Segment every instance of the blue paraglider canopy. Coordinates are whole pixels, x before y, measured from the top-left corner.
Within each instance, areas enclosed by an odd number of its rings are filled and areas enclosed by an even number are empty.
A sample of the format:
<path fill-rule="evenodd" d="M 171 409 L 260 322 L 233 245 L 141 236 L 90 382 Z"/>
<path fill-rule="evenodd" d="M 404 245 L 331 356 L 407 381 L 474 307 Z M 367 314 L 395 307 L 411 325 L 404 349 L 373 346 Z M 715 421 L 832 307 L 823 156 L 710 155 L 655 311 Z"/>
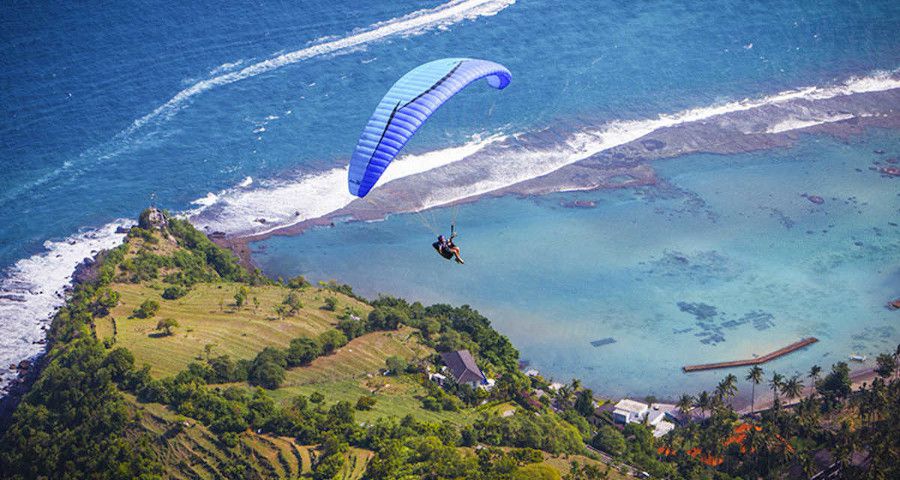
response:
<path fill-rule="evenodd" d="M 446 58 L 426 63 L 415 68 L 399 79 L 381 100 L 362 133 L 350 161 L 348 180 L 349 191 L 354 195 L 364 198 L 374 186 L 385 170 L 416 131 L 441 105 L 472 82 L 484 78 L 491 87 L 502 90 L 510 83 L 511 73 L 501 65 L 485 60 L 462 58 Z"/>

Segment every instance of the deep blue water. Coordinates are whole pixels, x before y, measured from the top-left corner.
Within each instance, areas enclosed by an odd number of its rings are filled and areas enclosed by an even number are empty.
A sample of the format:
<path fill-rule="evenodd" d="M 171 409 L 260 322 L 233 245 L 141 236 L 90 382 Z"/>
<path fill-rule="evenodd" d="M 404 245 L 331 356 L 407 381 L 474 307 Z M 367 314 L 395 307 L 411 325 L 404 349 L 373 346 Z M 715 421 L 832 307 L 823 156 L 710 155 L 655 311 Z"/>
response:
<path fill-rule="evenodd" d="M 475 56 L 503 63 L 515 74 L 512 86 L 501 93 L 472 87 L 440 110 L 407 148 L 418 154 L 463 145 L 475 135 L 528 132 L 550 127 L 565 130 L 586 123 L 638 119 L 808 86 L 826 86 L 900 67 L 900 3 L 889 1 L 851 2 L 691 2 L 533 1 L 442 4 L 434 1 L 338 2 L 163 2 L 77 3 L 15 2 L 0 9 L 0 163 L 0 269 L 35 296 L 35 303 L 4 310 L 0 322 L 26 345 L 38 334 L 34 317 L 43 317 L 56 300 L 45 297 L 61 286 L 72 262 L 90 253 L 91 248 L 62 248 L 67 242 L 45 245 L 137 214 L 155 192 L 158 204 L 177 212 L 197 207 L 191 202 L 253 178 L 250 189 L 258 193 L 247 212 L 265 211 L 267 187 L 344 164 L 373 106 L 393 81 L 415 65 L 443 56 Z M 529 200 L 502 199 L 479 206 L 507 219 L 525 214 Z M 272 58 L 278 66 L 230 83 L 222 77 Z M 316 45 L 330 45 L 325 53 L 290 62 L 277 58 Z M 428 9 L 444 20 L 429 23 L 414 32 L 400 30 Z M 367 31 L 380 32 L 379 39 L 342 49 L 341 43 Z M 286 256 L 272 271 L 297 269 L 303 256 Z M 1 360 L 14 359 L 17 341 L 0 345 Z M 523 288 L 514 275 L 499 282 L 516 292 Z M 372 227 L 378 235 L 391 235 L 388 222 Z M 547 300 L 546 317 L 554 316 L 556 301 Z M 195 92 L 165 106 L 182 91 Z M 376 286 L 362 283 L 359 287 L 372 292 Z M 482 299 L 486 309 L 494 297 Z M 229 224 L 211 225 L 228 231 Z M 319 196 L 301 200 L 316 203 Z"/>

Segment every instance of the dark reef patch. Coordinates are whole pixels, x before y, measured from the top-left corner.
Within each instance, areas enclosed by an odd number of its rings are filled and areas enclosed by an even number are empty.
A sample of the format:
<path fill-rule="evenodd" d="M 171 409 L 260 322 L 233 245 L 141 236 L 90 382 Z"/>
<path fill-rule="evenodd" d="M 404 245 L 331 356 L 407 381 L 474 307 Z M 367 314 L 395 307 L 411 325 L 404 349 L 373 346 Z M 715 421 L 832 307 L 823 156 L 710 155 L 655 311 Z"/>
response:
<path fill-rule="evenodd" d="M 617 343 L 615 339 L 611 337 L 606 337 L 608 338 L 598 339 L 600 340 L 591 341 L 590 344 L 594 347 L 599 347 L 610 344 L 615 343 Z"/>

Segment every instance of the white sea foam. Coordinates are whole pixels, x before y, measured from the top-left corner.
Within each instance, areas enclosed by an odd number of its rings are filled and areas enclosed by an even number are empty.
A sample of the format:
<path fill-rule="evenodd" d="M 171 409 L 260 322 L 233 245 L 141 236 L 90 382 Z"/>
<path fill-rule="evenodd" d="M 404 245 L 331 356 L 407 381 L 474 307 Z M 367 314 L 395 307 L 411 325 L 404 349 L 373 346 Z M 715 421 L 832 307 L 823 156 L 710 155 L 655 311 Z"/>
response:
<path fill-rule="evenodd" d="M 611 122 L 605 126 L 578 131 L 556 145 L 522 147 L 519 143 L 527 134 L 497 135 L 482 139 L 477 137 L 464 145 L 398 158 L 382 178 L 380 185 L 458 164 L 457 170 L 478 170 L 480 180 L 457 187 L 446 187 L 435 191 L 441 193 L 428 199 L 418 208 L 429 208 L 480 195 L 544 175 L 600 152 L 638 139 L 659 129 L 697 121 L 713 121 L 721 115 L 799 100 L 821 100 L 859 93 L 884 91 L 900 88 L 900 79 L 894 77 L 897 72 L 852 79 L 842 84 L 826 88 L 812 87 L 788 91 L 754 100 L 745 100 L 698 108 L 645 120 Z M 5 272 L 0 284 L 0 325 L 5 333 L 0 338 L 0 365 L 14 363 L 39 353 L 42 347 L 32 343 L 44 337 L 41 329 L 64 300 L 63 290 L 70 284 L 75 265 L 98 250 L 115 247 L 124 236 L 115 232 L 118 227 L 131 225 L 131 221 L 119 220 L 103 227 L 74 235 L 62 241 L 47 241 L 44 252 L 19 261 Z M 355 199 L 346 189 L 347 168 L 337 168 L 287 181 L 256 182 L 249 176 L 233 188 L 217 194 L 211 193 L 191 203 L 197 207 L 183 214 L 209 230 L 221 230 L 230 234 L 261 233 L 305 220 L 327 215 L 345 206 Z M 769 127 L 770 133 L 780 133 L 830 121 L 842 121 L 841 115 L 802 118 L 789 116 Z M 14 372 L 0 369 L 0 382 L 6 383 L 13 378 Z M 255 219 L 266 219 L 265 225 Z"/>
<path fill-rule="evenodd" d="M 723 115 L 800 100 L 821 100 L 847 95 L 900 88 L 900 81 L 890 73 L 879 73 L 868 77 L 853 78 L 841 84 L 829 87 L 809 87 L 786 91 L 756 99 L 747 99 L 687 110 L 673 114 L 664 114 L 652 119 L 611 122 L 598 128 L 590 128 L 575 132 L 558 144 L 522 147 L 516 144 L 528 134 L 518 133 L 507 136 L 496 135 L 483 139 L 477 137 L 460 147 L 448 148 L 418 155 L 405 155 L 397 158 L 378 183 L 383 186 L 394 180 L 424 173 L 460 162 L 466 166 L 465 171 L 479 171 L 478 181 L 460 182 L 448 181 L 414 208 L 427 209 L 481 195 L 545 175 L 601 152 L 639 139 L 657 130 L 682 124 L 710 120 Z M 260 234 L 307 220 L 325 216 L 348 205 L 355 198 L 346 191 L 347 168 L 338 168 L 285 181 L 264 182 L 253 190 L 231 189 L 219 194 L 214 202 L 188 214 L 194 222 L 210 231 L 221 231 L 233 235 Z M 771 127 L 767 133 L 780 133 L 831 121 L 838 121 L 850 118 L 841 114 L 804 119 L 789 117 Z M 487 155 L 479 155 L 488 145 L 507 142 L 508 148 L 491 150 Z"/>
<path fill-rule="evenodd" d="M 687 110 L 673 114 L 663 114 L 654 119 L 623 121 L 614 121 L 598 129 L 588 129 L 571 135 L 563 144 L 537 150 L 514 149 L 501 160 L 494 158 L 475 166 L 484 180 L 466 185 L 439 189 L 423 202 L 421 208 L 425 209 L 440 206 L 507 187 L 548 174 L 601 152 L 639 139 L 657 130 L 682 124 L 708 120 L 728 114 L 799 100 L 824 100 L 847 95 L 891 90 L 900 88 L 900 81 L 895 72 L 879 72 L 868 77 L 854 77 L 841 84 L 828 87 L 809 87 L 786 91 L 756 99 L 749 99 Z M 777 123 L 778 133 L 810 126 L 807 122 Z M 832 115 L 830 121 L 842 120 Z M 828 119 L 824 118 L 817 123 L 826 123 Z"/>
<path fill-rule="evenodd" d="M 7 368 L 9 364 L 17 363 L 23 359 L 32 357 L 43 351 L 43 346 L 35 343 L 46 336 L 41 327 L 48 325 L 53 314 L 65 301 L 64 291 L 71 283 L 73 273 L 77 265 L 100 250 L 112 248 L 120 244 L 124 235 L 116 232 L 117 228 L 131 226 L 134 222 L 127 220 L 119 220 L 102 227 L 73 235 L 61 241 L 45 241 L 43 252 L 18 261 L 5 272 L 0 284 L 0 328 L 4 332 L 0 337 L 0 385 L 5 386 L 15 378 L 16 372 Z"/>
<path fill-rule="evenodd" d="M 234 62 L 228 62 L 224 63 L 213 69 L 209 71 L 209 75 L 212 76 L 218 75 L 235 69 L 243 64 L 245 60 L 238 60 Z"/>
<path fill-rule="evenodd" d="M 830 115 L 814 117 L 815 118 L 806 117 L 800 118 L 796 117 L 792 117 L 777 123 L 767 128 L 766 133 L 781 133 L 789 131 L 798 130 L 827 123 L 832 123 L 847 120 L 856 117 L 851 114 L 839 114 L 837 115 Z"/>
<path fill-rule="evenodd" d="M 134 121 L 125 133 L 131 133 L 161 115 L 175 112 L 190 98 L 213 88 L 226 85 L 321 55 L 332 54 L 348 50 L 390 37 L 416 34 L 440 27 L 485 16 L 493 16 L 514 3 L 516 0 L 455 0 L 430 9 L 419 10 L 401 17 L 377 23 L 369 27 L 346 36 L 329 40 L 301 49 L 281 54 L 269 59 L 252 64 L 241 69 L 222 74 L 196 83 L 178 93 L 168 101 L 148 114 Z"/>
<path fill-rule="evenodd" d="M 314 174 L 304 175 L 290 181 L 279 181 L 263 182 L 259 188 L 248 190 L 234 188 L 192 202 L 203 207 L 188 213 L 189 218 L 199 227 L 209 231 L 221 231 L 231 234 L 264 233 L 308 219 L 321 217 L 344 207 L 357 198 L 348 192 L 347 185 L 348 168 L 337 168 Z M 471 156 L 491 144 L 502 141 L 505 137 L 497 135 L 484 138 L 476 135 L 473 140 L 461 146 L 432 151 L 419 155 L 407 155 L 395 161 L 381 179 L 384 183 L 451 164 Z M 209 205 L 205 202 L 214 195 L 217 199 Z"/>

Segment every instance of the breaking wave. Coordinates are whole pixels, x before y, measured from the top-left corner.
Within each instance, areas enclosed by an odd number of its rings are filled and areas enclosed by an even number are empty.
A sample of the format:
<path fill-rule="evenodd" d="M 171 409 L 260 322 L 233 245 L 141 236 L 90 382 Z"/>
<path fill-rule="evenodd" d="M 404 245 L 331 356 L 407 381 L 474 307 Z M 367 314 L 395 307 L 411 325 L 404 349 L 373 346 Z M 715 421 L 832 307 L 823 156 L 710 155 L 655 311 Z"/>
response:
<path fill-rule="evenodd" d="M 710 120 L 732 120 L 732 114 L 758 109 L 779 107 L 762 133 L 776 134 L 824 123 L 851 119 L 854 115 L 842 112 L 817 114 L 809 103 L 856 94 L 887 91 L 900 88 L 897 71 L 850 79 L 832 87 L 811 87 L 787 91 L 764 97 L 697 108 L 644 120 L 616 121 L 595 127 L 586 127 L 548 143 L 529 141 L 530 133 L 476 137 L 462 145 L 398 158 L 382 178 L 381 189 L 395 182 L 409 181 L 418 175 L 441 175 L 442 187 L 411 208 L 418 211 L 489 193 L 551 173 L 601 152 L 636 140 L 664 128 Z M 71 285 L 74 270 L 83 259 L 120 243 L 124 235 L 118 229 L 134 223 L 127 220 L 118 220 L 102 227 L 76 234 L 62 241 L 47 241 L 43 252 L 19 261 L 5 272 L 0 282 L 0 324 L 6 333 L 0 337 L 0 366 L 39 354 L 43 347 L 37 343 L 45 336 L 42 329 L 65 300 L 65 289 Z M 221 231 L 231 235 L 267 233 L 282 227 L 331 214 L 357 200 L 346 189 L 347 168 L 334 169 L 301 175 L 289 180 L 262 180 L 246 178 L 233 188 L 217 193 L 210 193 L 192 202 L 194 208 L 182 213 L 208 232 Z M 408 33 L 437 24 L 433 16 L 447 21 L 460 15 L 485 14 L 511 2 L 471 2 L 459 1 L 386 23 L 370 31 L 386 29 Z M 16 372 L 0 368 L 0 384 L 5 385 L 14 379 Z M 466 8 L 479 4 L 483 9 Z"/>
<path fill-rule="evenodd" d="M 75 269 L 86 258 L 92 257 L 99 251 L 112 248 L 120 244 L 125 235 L 117 229 L 131 226 L 135 222 L 128 220 L 118 220 L 100 228 L 84 231 L 60 241 L 48 241 L 44 243 L 44 251 L 25 259 L 21 259 L 6 271 L 0 282 L 0 327 L 4 333 L 0 337 L 0 379 L 0 389 L 15 378 L 17 371 L 6 369 L 8 365 L 16 363 L 23 359 L 32 357 L 42 352 L 44 346 L 39 343 L 45 338 L 45 330 L 55 312 L 65 302 L 65 289 L 70 287 Z"/>
<path fill-rule="evenodd" d="M 455 0 L 430 9 L 419 10 L 404 16 L 374 24 L 367 28 L 352 33 L 347 36 L 325 39 L 321 42 L 305 48 L 285 53 L 269 59 L 255 63 L 240 69 L 226 72 L 222 67 L 236 68 L 240 63 L 222 65 L 212 72 L 222 74 L 198 82 L 179 92 L 175 96 L 146 115 L 134 121 L 125 133 L 129 135 L 161 115 L 174 112 L 192 97 L 216 87 L 226 85 L 259 75 L 292 64 L 315 57 L 347 51 L 390 37 L 416 35 L 437 28 L 445 28 L 452 24 L 485 16 L 493 16 L 513 4 L 516 0 Z"/>
<path fill-rule="evenodd" d="M 402 155 L 392 164 L 380 181 L 382 188 L 393 181 L 416 175 L 434 175 L 440 170 L 441 185 L 406 211 L 428 209 L 479 196 L 546 175 L 602 152 L 637 140 L 661 129 L 710 120 L 765 107 L 784 107 L 770 118 L 770 126 L 760 133 L 783 133 L 825 123 L 845 120 L 855 117 L 850 114 L 817 114 L 809 107 L 791 108 L 795 102 L 819 101 L 856 94 L 900 89 L 900 80 L 894 73 L 882 72 L 866 77 L 852 78 L 843 83 L 828 87 L 809 87 L 786 91 L 763 97 L 696 108 L 643 120 L 614 121 L 596 127 L 584 128 L 551 143 L 528 142 L 529 133 L 490 136 L 484 139 L 477 137 L 462 146 L 438 150 L 418 155 Z M 191 212 L 192 221 L 209 231 L 218 231 L 231 235 L 264 234 L 283 227 L 328 215 L 347 206 L 356 199 L 346 189 L 347 168 L 337 168 L 328 171 L 300 176 L 293 179 L 258 183 L 259 187 L 251 190 L 235 188 L 195 201 L 204 207 Z M 805 112 L 805 116 L 798 116 L 797 110 Z"/>

